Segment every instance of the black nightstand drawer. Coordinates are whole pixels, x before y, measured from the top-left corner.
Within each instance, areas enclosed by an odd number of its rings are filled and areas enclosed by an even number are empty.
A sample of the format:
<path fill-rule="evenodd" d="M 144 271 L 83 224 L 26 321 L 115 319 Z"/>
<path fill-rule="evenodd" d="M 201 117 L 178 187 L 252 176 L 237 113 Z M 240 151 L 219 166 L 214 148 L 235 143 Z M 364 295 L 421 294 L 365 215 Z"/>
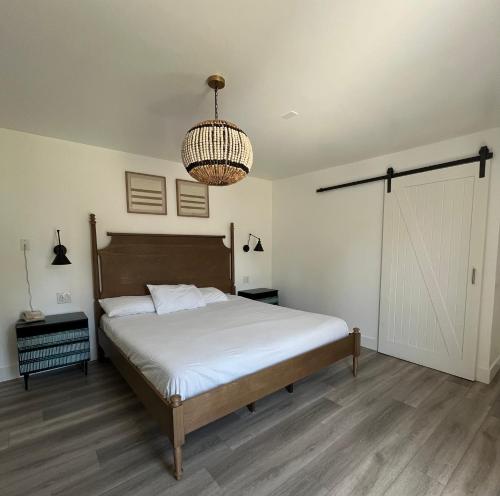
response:
<path fill-rule="evenodd" d="M 88 320 L 86 316 L 83 312 L 76 312 L 72 313 L 50 315 L 46 316 L 44 321 L 31 322 L 18 321 L 16 325 L 16 331 L 17 337 L 35 336 L 45 334 L 75 329 L 88 328 Z"/>
<path fill-rule="evenodd" d="M 63 344 L 81 341 L 89 341 L 89 332 L 87 327 L 82 329 L 75 329 L 45 334 L 35 335 L 24 337 L 18 337 L 17 343 L 18 343 L 18 351 L 31 350 L 53 346 L 55 344 Z"/>
<path fill-rule="evenodd" d="M 90 359 L 90 346 L 88 341 L 81 342 L 56 346 L 23 352 L 19 352 L 19 367 L 21 375 L 28 373 L 38 372 L 49 369 L 68 365 Z"/>
<path fill-rule="evenodd" d="M 254 288 L 256 289 L 243 290 L 239 291 L 238 295 L 246 298 L 270 304 L 279 305 L 278 290 L 274 289 L 266 288 Z"/>
<path fill-rule="evenodd" d="M 276 296 L 272 296 L 264 298 L 259 299 L 258 301 L 265 303 L 277 305 L 279 305 L 279 299 L 277 295 Z"/>

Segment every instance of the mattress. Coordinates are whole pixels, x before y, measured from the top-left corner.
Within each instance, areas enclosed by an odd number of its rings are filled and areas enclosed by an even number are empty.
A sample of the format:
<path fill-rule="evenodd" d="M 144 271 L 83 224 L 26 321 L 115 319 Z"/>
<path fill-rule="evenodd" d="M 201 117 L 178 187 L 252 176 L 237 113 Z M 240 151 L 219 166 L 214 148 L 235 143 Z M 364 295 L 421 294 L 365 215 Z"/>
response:
<path fill-rule="evenodd" d="M 228 301 L 210 304 L 205 307 L 162 315 L 153 313 L 111 318 L 105 315 L 101 318 L 101 327 L 106 334 L 139 369 L 165 398 L 177 394 L 187 399 L 265 368 L 347 336 L 349 331 L 346 322 L 338 318 L 276 306 L 231 295 Z"/>

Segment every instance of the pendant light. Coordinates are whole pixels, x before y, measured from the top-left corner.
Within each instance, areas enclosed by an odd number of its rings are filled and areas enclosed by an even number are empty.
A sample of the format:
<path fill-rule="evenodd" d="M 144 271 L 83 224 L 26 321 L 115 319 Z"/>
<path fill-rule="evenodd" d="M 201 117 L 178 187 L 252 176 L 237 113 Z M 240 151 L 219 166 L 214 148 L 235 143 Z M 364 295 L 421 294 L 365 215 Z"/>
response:
<path fill-rule="evenodd" d="M 252 146 L 246 133 L 233 123 L 218 118 L 218 91 L 224 88 L 226 80 L 220 75 L 211 75 L 207 81 L 208 86 L 214 90 L 215 100 L 215 118 L 211 120 L 206 120 L 198 123 L 187 132 L 182 145 L 182 160 L 188 173 L 199 182 L 209 185 L 223 186 L 235 183 L 246 177 L 251 168 L 253 160 Z"/>

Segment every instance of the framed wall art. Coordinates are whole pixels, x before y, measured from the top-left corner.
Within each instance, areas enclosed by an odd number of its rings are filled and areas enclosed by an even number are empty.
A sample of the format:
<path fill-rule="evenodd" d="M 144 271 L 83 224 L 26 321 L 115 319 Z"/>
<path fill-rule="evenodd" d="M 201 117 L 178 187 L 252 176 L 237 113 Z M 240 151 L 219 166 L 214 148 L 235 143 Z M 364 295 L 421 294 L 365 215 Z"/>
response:
<path fill-rule="evenodd" d="M 125 171 L 126 178 L 127 212 L 131 213 L 167 215 L 166 190 L 166 181 L 165 177 L 161 176 Z"/>
<path fill-rule="evenodd" d="M 176 180 L 177 198 L 177 212 L 178 216 L 189 217 L 200 217 L 209 218 L 209 193 L 208 186 L 199 182 L 179 179 Z"/>

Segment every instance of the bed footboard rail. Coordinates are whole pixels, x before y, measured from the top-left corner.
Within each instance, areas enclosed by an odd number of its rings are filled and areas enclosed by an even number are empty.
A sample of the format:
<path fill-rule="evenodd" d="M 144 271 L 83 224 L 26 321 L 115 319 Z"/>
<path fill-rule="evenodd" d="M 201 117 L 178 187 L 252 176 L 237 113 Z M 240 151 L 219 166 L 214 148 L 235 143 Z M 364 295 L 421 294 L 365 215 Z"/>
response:
<path fill-rule="evenodd" d="M 229 383 L 221 386 L 189 399 L 184 402 L 184 429 L 187 434 L 213 421 L 250 404 L 272 393 L 288 386 L 346 357 L 353 356 L 353 373 L 357 373 L 358 359 L 360 352 L 360 330 L 356 327 L 351 334 L 342 339 L 315 349 Z"/>

